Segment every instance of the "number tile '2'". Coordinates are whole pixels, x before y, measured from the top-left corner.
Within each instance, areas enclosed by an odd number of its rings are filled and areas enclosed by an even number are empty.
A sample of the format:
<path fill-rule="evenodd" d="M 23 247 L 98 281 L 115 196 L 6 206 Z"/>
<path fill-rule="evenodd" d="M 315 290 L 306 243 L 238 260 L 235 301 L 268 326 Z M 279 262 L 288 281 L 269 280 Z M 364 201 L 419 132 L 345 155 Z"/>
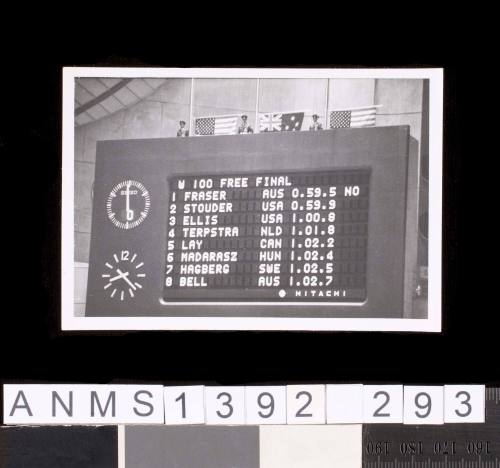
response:
<path fill-rule="evenodd" d="M 287 385 L 287 424 L 325 424 L 326 419 L 325 396 L 325 385 Z"/>
<path fill-rule="evenodd" d="M 368 423 L 403 423 L 403 385 L 365 385 L 363 388 L 363 422 Z"/>

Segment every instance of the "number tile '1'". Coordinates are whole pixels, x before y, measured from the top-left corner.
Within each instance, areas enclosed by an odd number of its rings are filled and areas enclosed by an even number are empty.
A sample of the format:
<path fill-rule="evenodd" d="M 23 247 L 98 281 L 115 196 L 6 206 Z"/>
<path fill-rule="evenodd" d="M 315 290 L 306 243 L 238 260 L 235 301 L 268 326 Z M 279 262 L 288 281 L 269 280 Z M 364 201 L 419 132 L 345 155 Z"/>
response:
<path fill-rule="evenodd" d="M 171 387 L 164 387 L 164 398 L 165 420 L 165 425 L 183 425 L 187 424 L 192 425 L 205 423 L 204 393 L 204 386 L 173 386 Z"/>

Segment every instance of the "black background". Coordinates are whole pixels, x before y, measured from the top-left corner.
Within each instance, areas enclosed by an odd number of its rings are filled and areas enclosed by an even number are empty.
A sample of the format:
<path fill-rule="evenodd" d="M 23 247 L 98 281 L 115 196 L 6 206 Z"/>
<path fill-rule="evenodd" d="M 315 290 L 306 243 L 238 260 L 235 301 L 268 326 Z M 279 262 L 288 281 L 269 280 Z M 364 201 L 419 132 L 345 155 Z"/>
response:
<path fill-rule="evenodd" d="M 433 53 L 444 52 L 438 59 L 410 49 L 397 60 L 374 61 L 367 52 L 364 57 L 336 53 L 337 62 L 328 63 L 299 61 L 294 53 L 282 53 L 283 66 L 445 66 L 445 86 L 443 262 L 443 332 L 439 334 L 378 333 L 174 332 L 136 332 L 76 333 L 60 331 L 60 230 L 62 65 L 141 66 L 266 66 L 262 60 L 230 62 L 191 56 L 180 38 L 154 53 L 147 48 L 124 47 L 117 38 L 112 47 L 76 47 L 67 36 L 72 46 L 64 53 L 56 42 L 50 47 L 37 48 L 35 39 L 27 52 L 14 54 L 16 59 L 4 58 L 4 65 L 20 67 L 2 77 L 0 149 L 4 170 L 1 184 L 2 192 L 2 306 L 0 314 L 0 379 L 2 383 L 124 383 L 133 382 L 164 383 L 243 384 L 247 383 L 340 382 L 427 384 L 434 383 L 499 383 L 498 302 L 498 174 L 496 170 L 498 156 L 497 115 L 494 119 L 498 88 L 483 69 L 475 68 L 482 63 L 462 49 L 460 59 L 453 59 L 441 48 Z"/>

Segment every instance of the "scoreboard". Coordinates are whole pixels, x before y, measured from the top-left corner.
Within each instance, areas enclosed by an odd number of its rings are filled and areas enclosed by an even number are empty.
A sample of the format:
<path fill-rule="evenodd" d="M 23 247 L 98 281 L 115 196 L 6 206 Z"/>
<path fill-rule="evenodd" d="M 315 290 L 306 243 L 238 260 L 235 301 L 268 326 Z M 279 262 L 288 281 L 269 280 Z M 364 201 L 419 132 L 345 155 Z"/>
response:
<path fill-rule="evenodd" d="M 412 168 L 412 143 L 407 126 L 395 126 L 303 132 L 288 132 L 247 135 L 108 141 L 98 142 L 95 174 L 86 316 L 257 317 L 403 317 L 407 312 L 411 283 L 412 259 L 416 258 L 415 199 Z"/>
<path fill-rule="evenodd" d="M 216 300 L 235 299 L 253 301 L 308 301 L 312 299 L 331 302 L 363 302 L 366 296 L 366 262 L 370 168 L 358 168 L 315 172 L 293 172 L 171 177 L 170 186 L 164 301 L 203 299 Z"/>

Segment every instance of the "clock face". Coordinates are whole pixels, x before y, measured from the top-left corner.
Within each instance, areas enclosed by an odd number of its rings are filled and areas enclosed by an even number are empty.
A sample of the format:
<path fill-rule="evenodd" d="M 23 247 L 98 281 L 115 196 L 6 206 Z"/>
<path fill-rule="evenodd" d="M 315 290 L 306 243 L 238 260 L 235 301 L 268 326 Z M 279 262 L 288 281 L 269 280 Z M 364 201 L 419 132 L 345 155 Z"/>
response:
<path fill-rule="evenodd" d="M 108 197 L 106 206 L 108 218 L 116 226 L 122 229 L 131 229 L 139 225 L 147 216 L 150 206 L 150 196 L 148 190 L 141 183 L 131 180 L 127 180 L 120 183 L 113 188 Z"/>
<path fill-rule="evenodd" d="M 103 289 L 109 293 L 110 298 L 116 299 L 122 301 L 134 298 L 143 287 L 142 283 L 146 275 L 142 270 L 144 263 L 138 259 L 138 255 L 127 250 L 123 250 L 113 254 L 112 259 L 105 263 L 106 271 L 101 275 L 105 283 Z"/>

